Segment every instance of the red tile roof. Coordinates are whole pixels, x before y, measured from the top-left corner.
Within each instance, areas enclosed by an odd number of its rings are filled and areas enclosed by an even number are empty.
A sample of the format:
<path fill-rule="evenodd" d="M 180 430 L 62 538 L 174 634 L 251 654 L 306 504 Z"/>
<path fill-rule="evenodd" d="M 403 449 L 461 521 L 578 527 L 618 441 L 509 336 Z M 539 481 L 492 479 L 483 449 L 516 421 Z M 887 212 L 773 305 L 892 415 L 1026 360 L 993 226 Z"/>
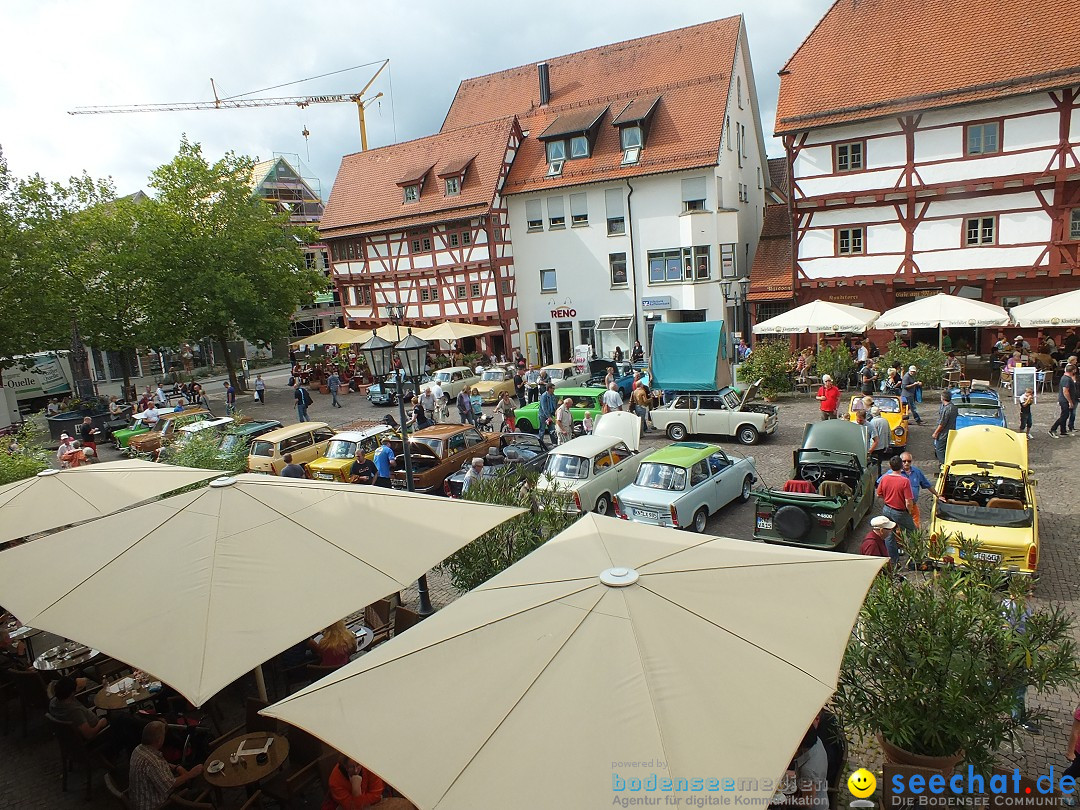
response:
<path fill-rule="evenodd" d="M 782 69 L 775 128 L 777 134 L 913 111 L 989 100 L 1080 83 L 1080 4 L 1074 0 L 995 0 L 984 8 L 963 0 L 917 0 L 899 5 L 893 0 L 837 0 Z"/>
<path fill-rule="evenodd" d="M 549 66 L 551 97 L 549 105 L 540 108 L 536 65 L 532 64 L 462 81 L 443 125 L 444 130 L 477 123 L 498 115 L 516 115 L 532 136 L 524 140 L 507 182 L 507 193 L 541 189 L 716 165 L 730 87 L 730 75 L 743 20 L 736 16 L 545 60 Z M 560 116 L 609 105 L 610 111 L 601 122 L 592 157 L 566 161 L 561 177 L 546 178 L 547 166 L 544 145 L 536 138 Z M 639 163 L 621 167 L 622 153 L 618 129 L 610 124 L 632 101 L 660 96 Z"/>
<path fill-rule="evenodd" d="M 651 95 L 634 99 L 619 112 L 614 115 L 612 123 L 616 125 L 634 123 L 646 119 L 660 100 L 660 96 Z"/>
<path fill-rule="evenodd" d="M 574 134 L 582 133 L 590 130 L 607 111 L 609 105 L 604 104 L 600 106 L 570 111 L 559 115 L 543 132 L 537 136 L 541 139 L 547 139 Z"/>
<path fill-rule="evenodd" d="M 760 239 L 751 269 L 748 300 L 770 300 L 790 298 L 793 288 L 793 276 L 790 216 L 786 205 L 771 205 L 766 207 Z"/>
<path fill-rule="evenodd" d="M 511 116 L 440 133 L 432 136 L 344 156 L 319 228 L 326 236 L 340 236 L 463 218 L 483 213 L 490 207 L 510 136 L 517 124 Z M 459 195 L 446 197 L 442 182 L 431 177 L 431 167 L 467 166 Z M 412 180 L 422 172 L 428 175 L 417 203 L 404 203 L 400 183 Z"/>
<path fill-rule="evenodd" d="M 790 185 L 787 158 L 772 158 L 768 159 L 768 165 L 771 186 L 778 196 L 786 200 L 790 193 Z"/>

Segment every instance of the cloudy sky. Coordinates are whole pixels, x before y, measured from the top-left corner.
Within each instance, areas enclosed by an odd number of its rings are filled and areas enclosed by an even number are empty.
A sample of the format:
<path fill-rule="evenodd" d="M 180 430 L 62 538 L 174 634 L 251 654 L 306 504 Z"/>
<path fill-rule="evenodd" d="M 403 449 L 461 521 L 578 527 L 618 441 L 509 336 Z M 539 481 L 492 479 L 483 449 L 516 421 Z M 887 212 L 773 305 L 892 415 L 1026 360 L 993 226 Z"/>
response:
<path fill-rule="evenodd" d="M 171 159 L 184 132 L 214 158 L 229 149 L 266 159 L 276 152 L 298 156 L 328 196 L 342 154 L 360 150 L 355 106 L 341 104 L 244 110 L 69 116 L 67 110 L 89 105 L 211 100 L 210 76 L 224 98 L 390 57 L 390 66 L 371 87 L 385 95 L 367 109 L 369 148 L 437 132 L 459 80 L 591 47 L 741 13 L 745 15 L 766 134 L 771 136 L 779 69 L 829 6 L 832 0 L 688 0 L 670 1 L 549 0 L 539 3 L 444 0 L 324 0 L 318 3 L 241 0 L 190 0 L 167 4 L 115 0 L 41 1 L 4 7 L 5 70 L 0 73 L 0 147 L 16 175 L 38 174 L 60 180 L 84 170 L 96 177 L 112 177 L 121 195 L 145 187 L 149 172 Z M 373 66 L 259 94 L 275 96 L 357 92 L 371 76 Z M 770 141 L 770 154 L 779 155 L 778 143 Z"/>

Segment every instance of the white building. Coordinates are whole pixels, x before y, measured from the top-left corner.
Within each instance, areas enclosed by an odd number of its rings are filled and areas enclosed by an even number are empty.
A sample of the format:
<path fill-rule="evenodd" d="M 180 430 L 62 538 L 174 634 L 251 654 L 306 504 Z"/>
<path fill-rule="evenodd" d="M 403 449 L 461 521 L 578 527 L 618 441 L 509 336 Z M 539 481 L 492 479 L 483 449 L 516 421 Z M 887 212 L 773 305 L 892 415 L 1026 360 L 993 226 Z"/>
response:
<path fill-rule="evenodd" d="M 741 16 L 597 48 L 462 82 L 443 126 L 446 131 L 503 115 L 517 115 L 526 134 L 505 186 L 520 322 L 516 343 L 535 360 L 571 360 L 574 345 L 591 342 L 603 357 L 640 339 L 648 350 L 649 326 L 659 321 L 730 320 L 720 281 L 748 275 L 761 227 L 768 173 L 751 63 Z"/>

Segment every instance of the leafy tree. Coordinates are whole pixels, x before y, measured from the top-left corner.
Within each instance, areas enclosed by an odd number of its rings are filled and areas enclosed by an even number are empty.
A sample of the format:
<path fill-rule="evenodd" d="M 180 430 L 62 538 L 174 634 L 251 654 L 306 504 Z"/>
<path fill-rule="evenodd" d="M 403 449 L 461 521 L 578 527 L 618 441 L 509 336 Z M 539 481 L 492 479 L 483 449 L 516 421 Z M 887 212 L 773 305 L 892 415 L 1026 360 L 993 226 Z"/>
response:
<path fill-rule="evenodd" d="M 814 364 L 815 369 L 819 375 L 830 374 L 837 386 L 846 387 L 851 374 L 856 370 L 854 360 L 851 353 L 845 345 L 841 343 L 833 346 L 819 345 Z"/>
<path fill-rule="evenodd" d="M 215 469 L 230 473 L 242 472 L 246 469 L 247 463 L 248 448 L 245 442 L 230 443 L 231 447 L 227 450 L 222 450 L 223 435 L 214 429 L 206 429 L 196 432 L 181 443 L 175 442 L 166 449 L 164 459 L 167 463 L 190 468 Z M 240 416 L 238 412 L 235 417 L 239 420 Z"/>
<path fill-rule="evenodd" d="M 14 436 L 4 436 L 4 446 L 0 448 L 0 486 L 31 477 L 49 467 L 49 453 L 40 445 L 40 429 L 34 421 L 30 420 L 25 423 L 20 431 Z"/>
<path fill-rule="evenodd" d="M 785 339 L 762 339 L 756 343 L 750 355 L 739 367 L 739 384 L 746 387 L 761 378 L 761 395 L 772 398 L 779 393 L 791 390 L 792 383 L 789 371 L 793 366 L 793 355 L 789 340 Z"/>
<path fill-rule="evenodd" d="M 212 164 L 207 161 L 199 144 L 182 139 L 177 157 L 154 172 L 149 185 L 157 191 L 161 226 L 170 238 L 169 256 L 173 274 L 158 300 L 166 310 L 161 314 L 173 328 L 182 327 L 190 335 L 206 335 L 220 344 L 232 382 L 237 376 L 226 343 L 234 332 L 255 343 L 267 343 L 287 333 L 290 314 L 301 304 L 326 287 L 326 281 L 317 271 L 306 269 L 301 245 L 312 238 L 311 230 L 291 227 L 287 218 L 253 197 L 251 181 L 252 159 L 229 153 Z"/>

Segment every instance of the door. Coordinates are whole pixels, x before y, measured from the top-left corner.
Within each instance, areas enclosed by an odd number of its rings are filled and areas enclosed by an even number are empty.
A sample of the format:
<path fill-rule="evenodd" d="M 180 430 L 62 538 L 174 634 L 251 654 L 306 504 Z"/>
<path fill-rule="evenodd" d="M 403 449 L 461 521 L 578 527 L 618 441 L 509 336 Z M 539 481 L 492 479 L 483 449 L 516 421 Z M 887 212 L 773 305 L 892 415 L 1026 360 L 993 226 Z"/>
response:
<path fill-rule="evenodd" d="M 558 357 L 558 362 L 570 362 L 573 358 L 573 322 L 557 322 L 559 352 Z"/>
<path fill-rule="evenodd" d="M 731 435 L 731 413 L 721 397 L 711 395 L 698 397 L 698 408 L 692 411 L 692 432 L 716 435 Z"/>
<path fill-rule="evenodd" d="M 638 465 L 633 463 L 634 453 L 624 444 L 620 443 L 611 448 L 611 454 L 616 467 L 617 482 L 614 486 L 616 491 L 632 483 L 636 473 Z"/>
<path fill-rule="evenodd" d="M 539 346 L 537 332 L 525 332 L 525 353 L 526 359 L 529 365 L 539 365 Z"/>

